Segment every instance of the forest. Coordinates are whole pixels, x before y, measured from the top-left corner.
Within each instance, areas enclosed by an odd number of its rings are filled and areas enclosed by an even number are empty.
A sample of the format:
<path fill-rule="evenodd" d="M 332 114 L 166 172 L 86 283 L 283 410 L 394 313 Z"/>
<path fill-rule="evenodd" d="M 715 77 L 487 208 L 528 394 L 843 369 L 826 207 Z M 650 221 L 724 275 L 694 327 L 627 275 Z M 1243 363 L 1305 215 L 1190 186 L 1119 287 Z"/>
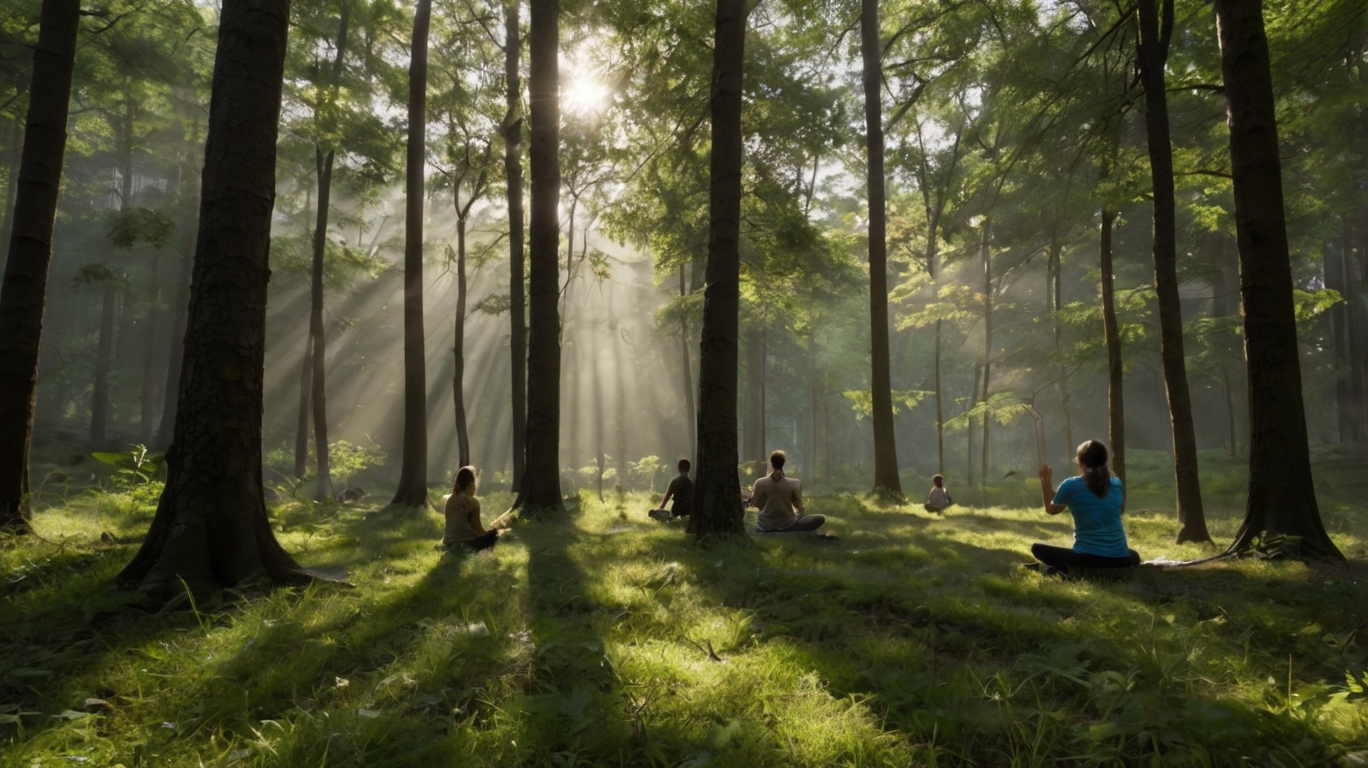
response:
<path fill-rule="evenodd" d="M 0 765 L 983 766 L 1368 766 L 1368 331 L 1368 6 L 1361 0 L 723 0 L 702 4 L 618 0 L 6 0 L 0 17 Z"/>

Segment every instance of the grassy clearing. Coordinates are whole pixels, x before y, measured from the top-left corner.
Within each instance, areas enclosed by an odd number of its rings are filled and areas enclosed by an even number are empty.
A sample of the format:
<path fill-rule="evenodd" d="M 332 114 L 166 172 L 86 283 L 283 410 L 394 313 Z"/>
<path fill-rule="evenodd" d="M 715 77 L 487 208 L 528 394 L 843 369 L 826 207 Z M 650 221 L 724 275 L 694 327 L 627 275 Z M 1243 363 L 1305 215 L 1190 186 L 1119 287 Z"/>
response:
<path fill-rule="evenodd" d="M 852 495 L 812 499 L 841 541 L 770 537 L 701 549 L 674 526 L 645 519 L 646 495 L 604 505 L 586 494 L 566 519 L 522 521 L 494 552 L 453 557 L 433 550 L 440 528 L 437 514 L 292 503 L 275 510 L 284 544 L 309 566 L 349 570 L 355 586 L 231 593 L 215 604 L 149 614 L 133 595 L 112 590 L 112 577 L 132 555 L 152 513 L 145 494 L 79 495 L 37 517 L 38 538 L 0 541 L 0 765 L 483 765 L 860 766 L 1193 765 L 1328 766 L 1368 763 L 1368 701 L 1363 692 L 1365 584 L 1368 580 L 1368 512 L 1335 496 L 1324 502 L 1328 525 L 1352 563 L 1346 568 L 1253 560 L 1185 570 L 1145 570 L 1126 583 L 1061 582 L 1018 570 L 1031 540 L 1068 541 L 1067 523 L 1024 508 L 953 509 L 942 519 L 909 509 L 873 509 Z M 1207 550 L 1169 544 L 1175 526 L 1167 513 L 1141 510 L 1128 519 L 1133 545 L 1147 557 L 1190 558 Z M 1212 534 L 1228 539 L 1238 519 L 1216 511 Z M 508 500 L 494 493 L 484 503 L 493 510 Z"/>

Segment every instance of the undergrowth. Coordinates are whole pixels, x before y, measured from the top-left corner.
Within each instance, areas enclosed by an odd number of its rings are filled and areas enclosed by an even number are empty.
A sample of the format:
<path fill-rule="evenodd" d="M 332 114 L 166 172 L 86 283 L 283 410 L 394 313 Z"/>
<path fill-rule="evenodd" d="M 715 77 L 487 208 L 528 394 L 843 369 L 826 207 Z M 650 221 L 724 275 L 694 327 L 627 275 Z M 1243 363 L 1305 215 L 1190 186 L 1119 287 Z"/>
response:
<path fill-rule="evenodd" d="M 772 536 L 702 548 L 675 525 L 649 520 L 647 495 L 584 494 L 564 518 L 519 522 L 491 553 L 452 555 L 434 551 L 441 519 L 436 513 L 292 501 L 272 509 L 282 543 L 307 566 L 348 573 L 354 589 L 333 586 L 225 593 L 218 601 L 162 611 L 111 585 L 145 533 L 155 501 L 128 492 L 72 496 L 35 517 L 36 536 L 0 540 L 0 765 L 371 766 L 394 765 L 923 766 L 1347 766 L 1368 764 L 1368 703 L 1363 642 L 1368 524 L 1363 507 L 1332 500 L 1322 506 L 1348 567 L 1250 559 L 1182 569 L 1145 568 L 1125 583 L 1062 582 L 1018 569 L 1032 540 L 1068 542 L 1067 522 L 1030 509 L 953 507 L 941 518 L 912 507 L 876 508 L 853 494 L 812 498 L 808 511 L 826 515 L 838 540 Z M 1175 523 L 1165 510 L 1143 510 L 1128 516 L 1132 544 L 1148 558 L 1191 559 L 1211 550 L 1171 544 Z M 1228 541 L 1239 511 L 1211 516 L 1212 535 Z M 483 504 L 494 511 L 509 500 L 494 493 Z"/>

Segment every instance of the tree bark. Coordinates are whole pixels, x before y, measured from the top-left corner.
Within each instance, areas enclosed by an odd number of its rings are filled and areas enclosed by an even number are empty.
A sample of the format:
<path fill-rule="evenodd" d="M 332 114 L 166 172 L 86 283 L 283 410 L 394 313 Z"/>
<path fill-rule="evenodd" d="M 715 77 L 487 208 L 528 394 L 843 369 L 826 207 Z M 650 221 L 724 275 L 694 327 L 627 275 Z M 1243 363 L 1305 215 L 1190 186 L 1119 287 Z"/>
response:
<path fill-rule="evenodd" d="M 521 0 L 505 0 L 505 70 L 507 111 L 503 127 L 505 146 L 505 170 L 509 219 L 510 295 L 510 333 L 512 421 L 512 488 L 521 488 L 524 469 L 526 426 L 526 371 L 527 357 L 524 264 L 523 182 L 520 147 L 522 136 L 522 120 L 520 62 L 521 43 L 519 14 Z"/>
<path fill-rule="evenodd" d="M 0 274 L 2 274 L 7 257 L 13 231 L 15 204 L 18 186 L 18 177 L 22 160 L 23 140 L 23 123 L 16 118 L 11 124 L 11 134 L 5 192 L 3 200 L 4 209 L 0 213 L 4 224 L 0 228 L 0 248 L 4 249 L 0 254 Z"/>
<path fill-rule="evenodd" d="M 301 360 L 298 403 L 295 436 L 293 476 L 298 480 L 303 480 L 307 472 L 308 429 L 310 418 L 313 364 L 312 335 L 308 334 L 304 341 L 304 353 Z"/>
<path fill-rule="evenodd" d="M 686 424 L 690 442 L 688 455 L 691 459 L 697 455 L 697 433 L 695 428 L 697 416 L 696 400 L 694 396 L 694 382 L 691 357 L 691 339 L 687 312 L 681 309 L 680 345 L 682 381 L 682 393 L 686 407 Z M 679 272 L 679 289 L 681 300 L 688 295 L 684 265 L 681 264 Z"/>
<path fill-rule="evenodd" d="M 1106 342 L 1108 375 L 1108 417 L 1112 472 L 1125 488 L 1126 468 L 1124 389 L 1124 373 L 1121 336 L 1115 306 L 1112 242 L 1113 228 L 1116 214 L 1103 207 L 1101 211 L 1101 224 L 1099 241 L 1101 293 L 1104 333 Z"/>
<path fill-rule="evenodd" d="M 560 487 L 559 456 L 560 422 L 560 342 L 558 245 L 559 229 L 559 4 L 558 0 L 530 0 L 529 58 L 530 132 L 529 157 L 531 168 L 529 322 L 526 458 L 519 503 L 527 508 L 562 511 L 564 507 Z"/>
<path fill-rule="evenodd" d="M 404 322 L 405 396 L 403 450 L 401 477 L 392 504 L 409 507 L 427 506 L 427 439 L 425 342 L 422 289 L 426 116 L 426 94 L 431 0 L 418 0 L 414 20 L 409 78 L 408 129 L 406 153 L 406 206 Z"/>
<path fill-rule="evenodd" d="M 883 82 L 882 74 L 878 0 L 862 0 L 860 17 L 862 66 L 866 137 L 869 220 L 868 230 L 869 242 L 871 357 L 871 394 L 874 459 L 873 493 L 900 499 L 903 495 L 899 476 L 891 394 L 891 372 L 888 310 L 885 170 L 881 94 Z"/>
<path fill-rule="evenodd" d="M 315 446 L 316 473 L 315 500 L 322 501 L 333 497 L 329 457 L 325 367 L 326 339 L 323 319 L 324 299 L 324 258 L 326 251 L 332 172 L 335 153 L 331 150 L 324 153 L 320 147 L 315 146 L 316 175 L 318 192 L 311 267 L 311 292 L 309 327 L 310 396 Z M 345 35 L 346 4 L 344 4 L 342 27 Z"/>
<path fill-rule="evenodd" d="M 471 464 L 471 458 L 466 411 L 464 401 L 464 341 L 467 295 L 466 256 L 466 217 L 458 209 L 457 222 L 457 298 L 454 322 L 454 335 L 453 388 L 454 412 L 458 443 L 458 456 L 459 466 L 463 467 Z M 457 208 L 460 206 L 458 197 Z"/>
<path fill-rule="evenodd" d="M 1173 0 L 1138 0 L 1139 33 L 1138 56 L 1146 106 L 1145 121 L 1153 191 L 1153 250 L 1163 372 L 1173 438 L 1177 512 L 1180 528 L 1177 534 L 1177 542 L 1210 542 L 1201 499 L 1197 450 L 1183 344 L 1183 329 L 1177 272 L 1176 225 L 1172 157 L 1164 71 L 1174 18 Z M 1162 21 L 1160 12 L 1155 2 L 1162 2 Z"/>
<path fill-rule="evenodd" d="M 21 532 L 28 532 L 29 459 L 33 424 L 40 341 L 54 226 L 66 139 L 66 130 L 80 8 L 77 0 L 44 0 L 41 7 L 39 38 L 34 54 L 26 134 L 21 160 L 3 283 L 0 287 L 0 424 L 6 425 L 0 432 L 0 527 Z"/>
<path fill-rule="evenodd" d="M 1278 139 L 1267 41 L 1260 0 L 1216 0 L 1215 7 L 1227 106 L 1244 323 L 1250 421 L 1249 486 L 1245 516 L 1228 551 L 1244 551 L 1270 535 L 1296 536 L 1303 556 L 1343 557 L 1326 533 L 1318 509 L 1310 463 L 1293 302 L 1293 286 L 1285 223 Z"/>
<path fill-rule="evenodd" d="M 991 217 L 985 216 L 982 224 L 981 243 L 981 252 L 984 280 L 983 285 L 984 307 L 984 343 L 983 360 L 980 368 L 981 374 L 981 389 L 976 394 L 982 403 L 988 403 L 991 381 L 994 283 L 992 267 L 991 238 Z M 980 474 L 982 481 L 986 484 L 989 474 L 992 414 L 985 412 L 982 418 L 982 429 Z"/>
<path fill-rule="evenodd" d="M 168 477 L 153 523 L 137 555 L 119 575 L 119 583 L 165 598 L 186 590 L 199 595 L 262 576 L 276 583 L 305 583 L 311 578 L 276 541 L 265 509 L 262 479 L 262 430 L 265 326 L 271 215 L 274 201 L 276 145 L 289 14 L 287 0 L 225 0 L 222 8 L 209 117 L 199 230 L 174 440 L 168 456 Z"/>
<path fill-rule="evenodd" d="M 743 156 L 741 118 L 747 0 L 717 0 L 715 10 L 715 38 L 710 96 L 711 135 L 709 225 L 705 297 L 700 343 L 697 471 L 693 512 L 688 525 L 699 538 L 727 535 L 745 535 L 738 478 L 737 413 L 741 180 Z"/>

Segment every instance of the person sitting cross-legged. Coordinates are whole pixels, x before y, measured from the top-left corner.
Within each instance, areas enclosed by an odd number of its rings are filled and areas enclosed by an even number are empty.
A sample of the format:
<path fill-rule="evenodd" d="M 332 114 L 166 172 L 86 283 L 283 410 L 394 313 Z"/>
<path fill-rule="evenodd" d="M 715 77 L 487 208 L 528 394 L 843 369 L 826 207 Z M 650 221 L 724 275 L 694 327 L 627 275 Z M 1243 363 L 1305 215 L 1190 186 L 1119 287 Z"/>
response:
<path fill-rule="evenodd" d="M 932 479 L 933 485 L 929 492 L 927 501 L 924 505 L 924 509 L 929 512 L 940 514 L 953 503 L 944 484 L 944 477 L 940 474 L 935 474 Z"/>
<path fill-rule="evenodd" d="M 759 509 L 757 527 L 761 532 L 794 532 L 815 530 L 825 523 L 824 515 L 804 515 L 801 491 L 801 482 L 796 478 L 787 477 L 782 471 L 787 457 L 783 450 L 776 450 L 770 456 L 771 472 L 755 481 L 752 491 L 751 504 Z"/>
<path fill-rule="evenodd" d="M 694 491 L 694 482 L 689 476 L 691 462 L 686 458 L 681 458 L 678 463 L 679 475 L 671 479 L 658 508 L 648 511 L 649 516 L 662 522 L 667 522 L 681 517 L 685 517 L 691 514 Z M 673 505 L 667 510 L 665 505 L 673 499 Z"/>
<path fill-rule="evenodd" d="M 481 525 L 479 500 L 475 497 L 476 483 L 474 468 L 469 465 L 458 469 L 452 494 L 446 502 L 444 511 L 445 525 L 442 547 L 452 548 L 459 544 L 466 550 L 479 551 L 491 548 L 497 543 L 500 530 L 496 527 L 487 530 Z"/>
<path fill-rule="evenodd" d="M 1067 574 L 1078 569 L 1105 569 L 1134 567 L 1140 563 L 1140 555 L 1129 547 L 1121 519 L 1123 492 L 1121 482 L 1109 473 L 1107 448 L 1099 441 L 1089 440 L 1078 446 L 1076 460 L 1080 474 L 1062 481 L 1056 493 L 1052 486 L 1052 469 L 1047 465 L 1041 466 L 1039 474 L 1045 511 L 1052 516 L 1068 510 L 1074 519 L 1074 543 L 1072 549 L 1038 543 L 1032 544 L 1031 551 L 1040 563 L 1028 563 L 1027 567 L 1047 574 L 1056 573 Z"/>

